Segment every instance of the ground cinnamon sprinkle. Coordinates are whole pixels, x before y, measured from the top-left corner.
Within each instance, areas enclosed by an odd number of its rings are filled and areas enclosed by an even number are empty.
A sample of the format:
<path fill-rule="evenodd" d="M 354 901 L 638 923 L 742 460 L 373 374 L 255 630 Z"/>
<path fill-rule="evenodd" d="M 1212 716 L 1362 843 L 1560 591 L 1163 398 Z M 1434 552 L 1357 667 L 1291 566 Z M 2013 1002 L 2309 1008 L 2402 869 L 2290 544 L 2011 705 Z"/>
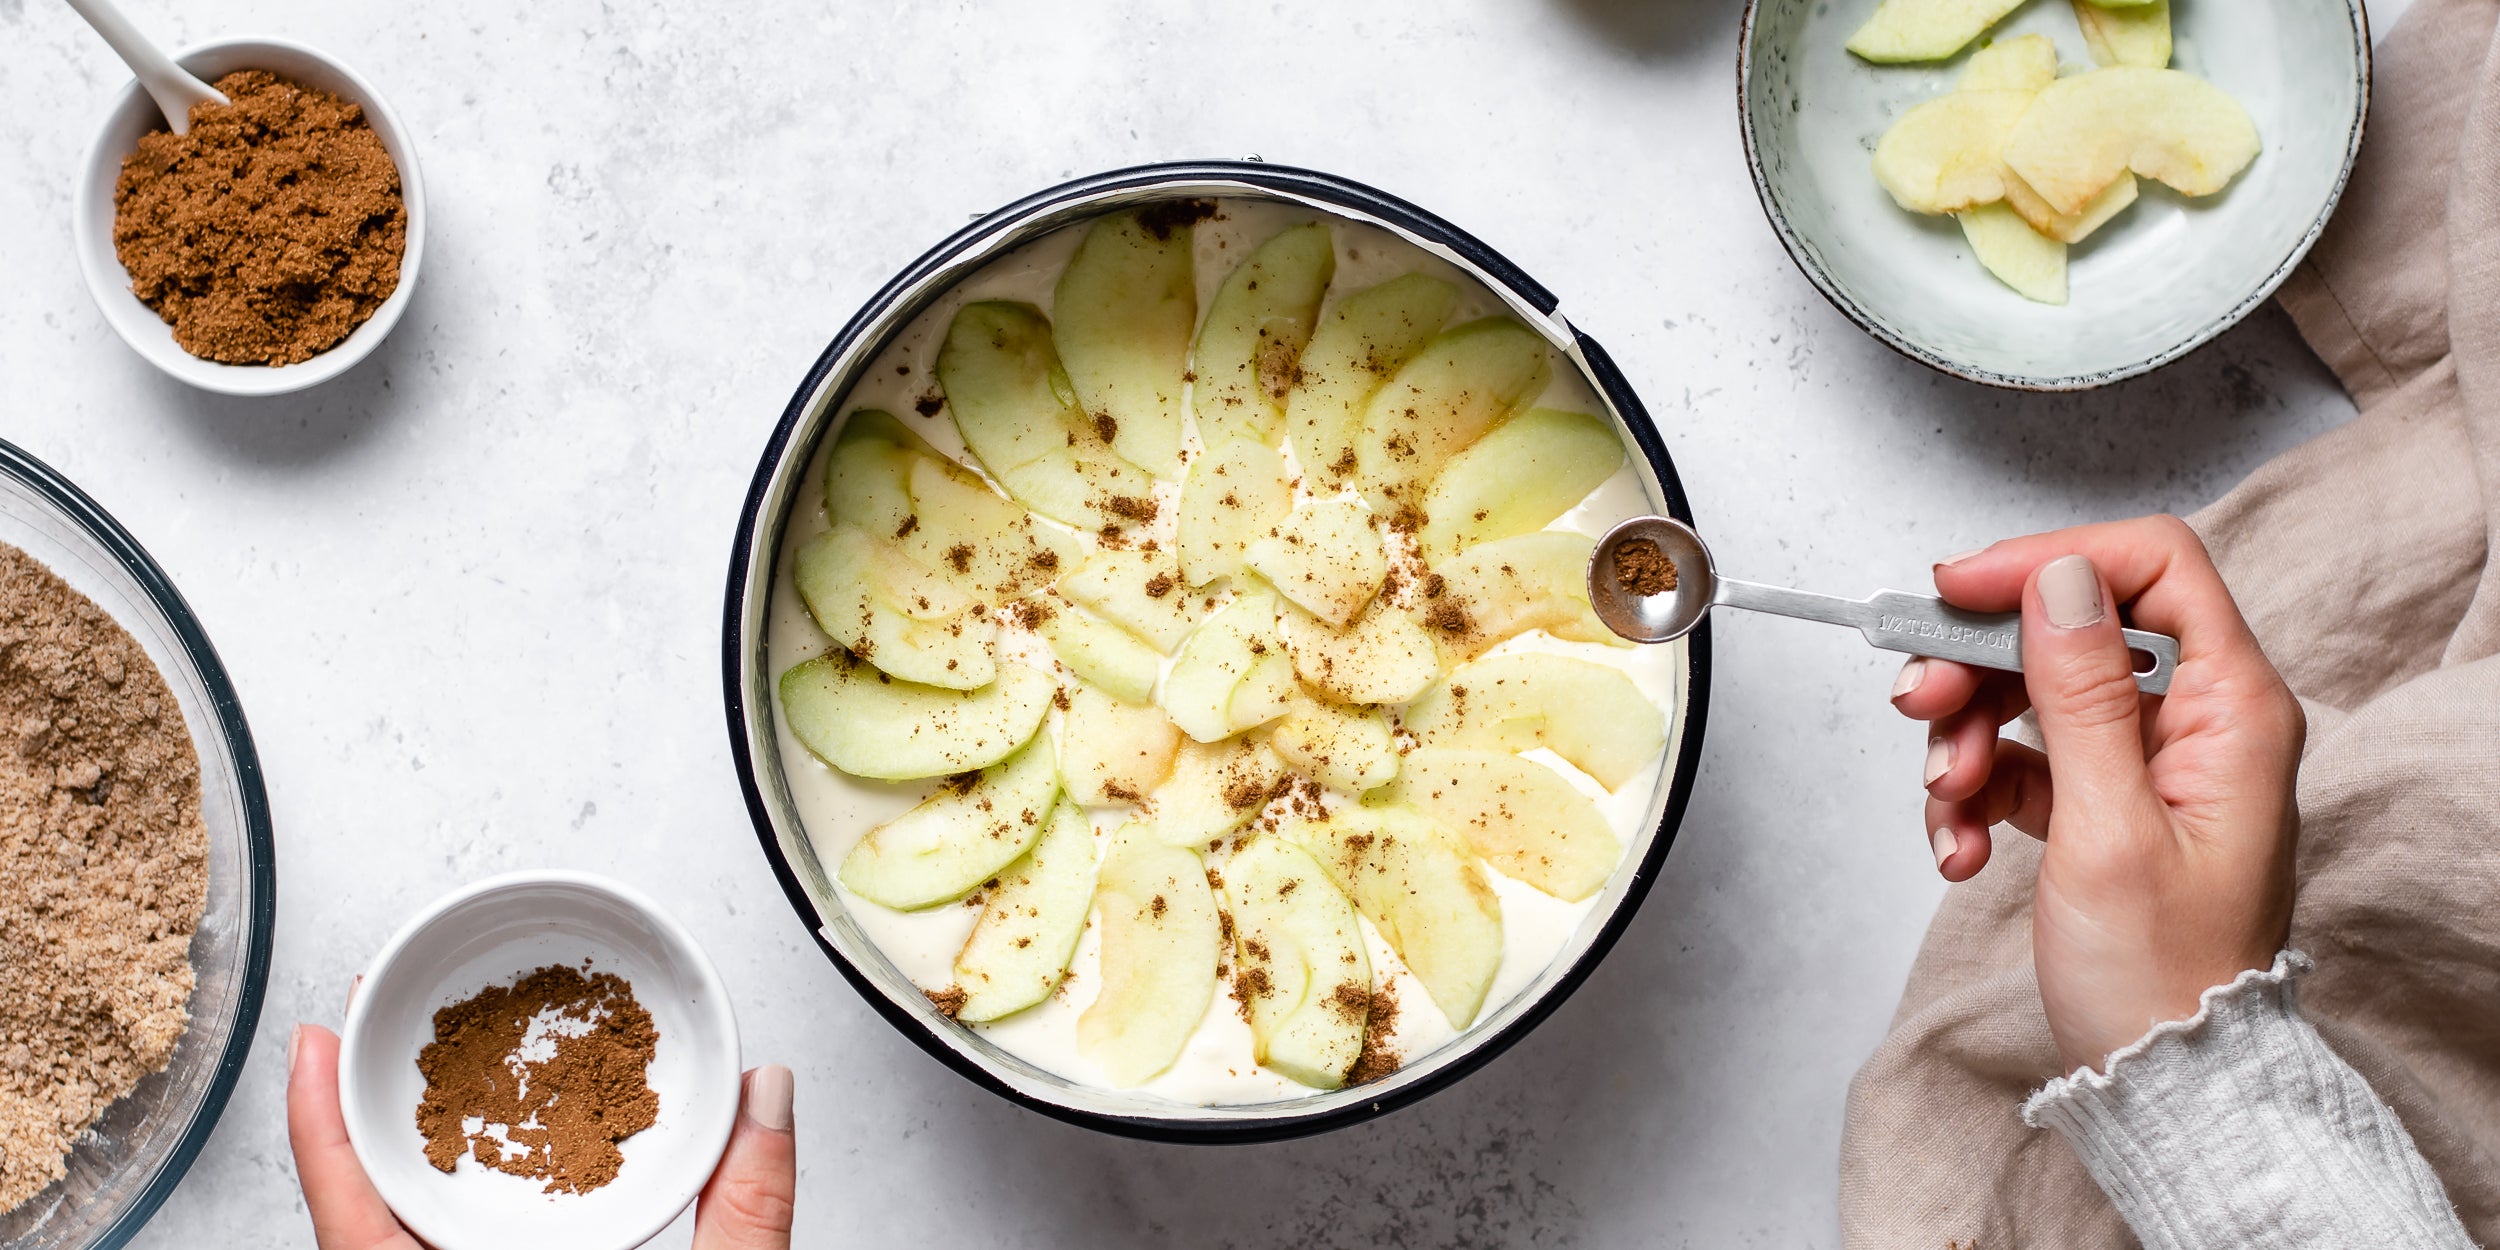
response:
<path fill-rule="evenodd" d="M 0 778 L 0 1213 L 16 1209 L 65 1175 L 71 1148 L 111 1104 L 168 1063 L 185 1030 L 196 978 L 187 953 L 205 906 L 208 845 L 202 821 L 199 760 L 172 693 L 145 651 L 111 617 L 26 553 L 0 543 Z"/>
<path fill-rule="evenodd" d="M 490 1168 L 543 1183 L 545 1193 L 583 1193 L 614 1181 L 624 1161 L 618 1144 L 655 1124 L 660 1101 L 646 1079 L 658 1040 L 657 1027 L 626 981 L 612 972 L 589 974 L 566 965 L 539 968 L 510 986 L 494 986 L 434 1014 L 435 1038 L 417 1058 L 428 1085 L 415 1115 L 430 1163 L 441 1172 L 454 1172 L 464 1152 Z M 483 1122 L 476 1132 L 464 1128 L 471 1117 Z"/>
<path fill-rule="evenodd" d="M 1454 598 L 1436 599 L 1427 610 L 1424 623 L 1429 627 L 1449 634 L 1465 634 L 1473 629 L 1472 619 L 1464 604 Z"/>
<path fill-rule="evenodd" d="M 1367 1022 L 1360 1051 L 1346 1078 L 1347 1085 L 1357 1085 L 1388 1077 L 1400 1069 L 1403 1060 L 1391 1044 L 1399 1010 L 1394 991 L 1384 983 L 1371 991 L 1366 1004 Z"/>
<path fill-rule="evenodd" d="M 233 103 L 194 106 L 188 135 L 151 132 L 124 161 L 116 190 L 115 248 L 138 298 L 172 325 L 176 342 L 194 356 L 230 364 L 283 366 L 307 360 L 343 340 L 396 291 L 406 243 L 406 217 L 398 171 L 358 106 L 256 69 L 227 74 L 215 84 Z"/>
<path fill-rule="evenodd" d="M 1647 538 L 1630 538 L 1613 547 L 1612 555 L 1617 583 L 1625 591 L 1636 596 L 1647 597 L 1672 592 L 1678 585 L 1677 568 L 1672 558 L 1662 551 L 1655 541 Z"/>

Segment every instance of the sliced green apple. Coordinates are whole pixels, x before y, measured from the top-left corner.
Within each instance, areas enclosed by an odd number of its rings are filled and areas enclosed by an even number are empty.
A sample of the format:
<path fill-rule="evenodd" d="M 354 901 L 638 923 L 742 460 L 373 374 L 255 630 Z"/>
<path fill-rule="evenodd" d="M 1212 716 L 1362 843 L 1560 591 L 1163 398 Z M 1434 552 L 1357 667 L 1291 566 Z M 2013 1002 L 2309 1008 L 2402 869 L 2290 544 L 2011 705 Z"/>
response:
<path fill-rule="evenodd" d="M 1311 338 L 1319 307 L 1335 269 L 1334 245 L 1327 224 L 1315 222 L 1286 229 L 1266 240 L 1226 277 L 1214 297 L 1191 354 L 1192 400 L 1202 444 L 1213 448 L 1235 437 L 1272 445 L 1286 420 L 1285 398 L 1291 392 L 1300 356 Z"/>
<path fill-rule="evenodd" d="M 2072 0 L 2073 10 L 2088 50 L 2097 66 L 2133 66 L 2158 69 L 2168 67 L 2173 48 L 2169 0 L 2149 0 L 2139 3 L 2111 6 L 2089 0 Z"/>
<path fill-rule="evenodd" d="M 909 557 L 991 604 L 1003 604 L 1031 589 L 1047 586 L 1072 567 L 1083 552 L 1080 543 L 1065 532 L 1036 522 L 1024 507 L 995 493 L 988 485 L 949 461 L 914 456 L 906 474 L 913 512 L 895 532 L 894 544 Z"/>
<path fill-rule="evenodd" d="M 1620 670 L 1580 659 L 1543 653 L 1514 653 L 1477 660 L 1459 667 L 1407 708 L 1402 723 L 1425 746 L 1517 752 L 1542 747 L 1549 749 L 1614 791 L 1652 764 L 1666 741 L 1663 716 Z"/>
<path fill-rule="evenodd" d="M 1279 633 L 1301 682 L 1345 703 L 1390 704 L 1406 702 L 1431 685 L 1442 673 L 1433 635 L 1403 610 L 1378 598 L 1345 629 L 1335 627 L 1290 604 L 1279 615 Z"/>
<path fill-rule="evenodd" d="M 2043 304 L 2062 305 L 2067 301 L 2067 245 L 2038 233 L 2012 208 L 2001 202 L 1980 205 L 1955 214 L 1977 259 L 1992 274 L 2026 298 Z"/>
<path fill-rule="evenodd" d="M 1131 703 L 1150 703 L 1161 672 L 1162 655 L 1150 645 L 1122 628 L 1056 597 L 1035 599 L 1035 609 L 1025 614 L 1058 660 L 1086 680 Z"/>
<path fill-rule="evenodd" d="M 1079 804 L 1094 805 L 1140 801 L 1168 776 L 1180 738 L 1179 731 L 1159 709 L 1125 702 L 1090 684 L 1082 684 L 1071 696 L 1061 729 L 1061 769 L 1067 792 Z"/>
<path fill-rule="evenodd" d="M 1297 386 L 1289 400 L 1287 426 L 1298 463 L 1314 484 L 1334 488 L 1354 478 L 1365 404 L 1379 388 L 1432 340 L 1455 308 L 1458 292 L 1452 284 L 1421 273 L 1409 273 L 1343 298 L 1322 317 L 1300 357 Z"/>
<path fill-rule="evenodd" d="M 2021 5 L 2024 0 L 1883 0 L 1873 15 L 1846 41 L 1847 50 L 1867 60 L 1885 64 L 1947 59 Z"/>
<path fill-rule="evenodd" d="M 1291 511 L 1292 495 L 1281 454 L 1263 442 L 1234 438 L 1210 447 L 1191 464 L 1183 486 L 1176 523 L 1176 542 L 1183 576 L 1189 586 L 1201 586 L 1219 577 L 1239 575 L 1245 567 L 1241 557 L 1252 541 L 1274 528 Z"/>
<path fill-rule="evenodd" d="M 1026 854 L 997 874 L 998 887 L 990 893 L 982 915 L 955 959 L 956 984 L 966 995 L 954 1018 L 972 1024 L 1005 1017 L 1042 1001 L 1058 986 L 1082 935 L 1096 888 L 1095 842 L 1090 822 L 1082 809 L 1064 799 L 1056 805 L 1038 840 Z"/>
<path fill-rule="evenodd" d="M 835 642 L 894 677 L 957 690 L 970 690 L 989 685 L 998 675 L 994 656 L 996 625 L 979 601 L 855 525 L 843 524 L 806 542 L 794 555 L 794 582 L 815 620 Z"/>
<path fill-rule="evenodd" d="M 1033 739 L 1058 688 L 1051 674 L 1022 664 L 1002 664 L 997 681 L 977 691 L 957 691 L 896 679 L 846 652 L 838 650 L 788 669 L 778 684 L 784 712 L 795 737 L 834 768 L 856 776 L 884 780 L 904 780 L 960 773 L 993 765 Z"/>
<path fill-rule="evenodd" d="M 1617 470 L 1625 458 L 1621 440 L 1610 423 L 1586 414 L 1537 408 L 1509 420 L 1451 460 L 1427 493 L 1420 542 L 1426 560 L 1448 555 L 1475 544 L 1539 530 L 1578 505 Z"/>
<path fill-rule="evenodd" d="M 1342 804 L 1325 818 L 1287 821 L 1283 830 L 1316 858 L 1414 973 L 1454 1028 L 1463 1029 L 1473 1021 L 1499 968 L 1504 950 L 1502 908 L 1479 862 L 1459 836 L 1410 806 Z"/>
<path fill-rule="evenodd" d="M 2232 97 L 2206 81 L 2176 70 L 2117 65 L 2061 79 L 2042 91 L 2006 136 L 2003 160 L 2057 212 L 2077 213 L 2121 175 L 2130 172 L 2159 181 L 2191 197 L 2219 191 L 2260 152 L 2259 137 L 2245 109 Z"/>
<path fill-rule="evenodd" d="M 1152 477 L 1120 457 L 1101 436 L 1105 427 L 1076 405 L 1074 392 L 1053 348 L 1051 324 L 1033 306 L 1006 301 L 978 301 L 957 311 L 938 356 L 937 370 L 950 410 L 969 450 L 1011 496 L 1042 515 L 1088 530 L 1120 522 L 1116 499 L 1152 499 Z"/>
<path fill-rule="evenodd" d="M 2011 89 L 2037 92 L 2056 79 L 2058 60 L 2054 42 L 2046 35 L 2030 34 L 1995 41 L 1971 54 L 1957 83 L 1957 90 Z"/>
<path fill-rule="evenodd" d="M 1594 540 L 1570 531 L 1536 531 L 1477 545 L 1432 567 L 1439 580 L 1427 578 L 1423 585 L 1426 620 L 1443 646 L 1458 657 L 1472 657 L 1513 636 L 1537 628 L 1569 641 L 1624 645 L 1592 611 L 1585 576 Z"/>
<path fill-rule="evenodd" d="M 1346 499 L 1320 499 L 1299 507 L 1248 546 L 1243 555 L 1244 563 L 1267 579 L 1288 600 L 1338 627 L 1347 624 L 1370 602 L 1385 582 L 1388 567 L 1376 518 L 1360 504 Z"/>
<path fill-rule="evenodd" d="M 1053 346 L 1051 323 L 1032 305 L 1007 301 L 977 301 L 964 305 L 952 318 L 935 367 L 952 416 L 969 450 L 995 479 L 1067 445 L 1067 435 L 1088 421 L 1077 405 Z"/>
<path fill-rule="evenodd" d="M 1413 806 L 1460 834 L 1496 871 L 1567 901 L 1585 900 L 1605 885 L 1621 859 L 1622 845 L 1596 805 L 1550 767 L 1507 752 L 1421 747 L 1404 756 L 1398 776 L 1380 798 Z"/>
<path fill-rule="evenodd" d="M 909 912 L 961 898 L 1024 854 L 1040 836 L 1060 789 L 1056 758 L 1047 737 L 1038 736 L 1021 749 L 966 781 L 950 781 L 920 805 L 865 834 L 843 861 L 838 874 L 845 888 L 879 905 Z"/>
<path fill-rule="evenodd" d="M 2092 198 L 2079 213 L 2059 213 L 2009 169 L 2003 183 L 2004 203 L 2021 216 L 2034 230 L 2051 239 L 2068 244 L 2079 243 L 2137 200 L 2139 194 L 2138 181 L 2132 173 L 2124 174 Z"/>
<path fill-rule="evenodd" d="M 1181 742 L 1169 778 L 1151 794 L 1152 831 L 1171 845 L 1204 847 L 1235 832 L 1250 821 L 1268 801 L 1284 774 L 1284 764 L 1267 743 L 1244 737 L 1213 743 Z"/>
<path fill-rule="evenodd" d="M 1369 1018 L 1372 978 L 1367 944 L 1353 906 L 1320 863 L 1298 844 L 1273 835 L 1253 839 L 1225 864 L 1224 889 L 1234 921 L 1235 991 L 1252 1031 L 1255 1061 L 1304 1085 L 1322 1089 L 1340 1088 L 1360 1052 Z"/>
<path fill-rule="evenodd" d="M 1265 661 L 1284 658 L 1281 646 L 1274 641 L 1276 604 L 1272 594 L 1262 591 L 1243 595 L 1209 617 L 1187 636 L 1161 686 L 1161 703 L 1170 719 L 1196 742 L 1215 742 L 1256 726 L 1264 720 L 1242 720 L 1243 714 L 1267 710 L 1263 703 L 1244 703 L 1236 698 L 1257 674 L 1263 694 L 1273 669 Z M 1285 660 L 1285 680 L 1291 681 L 1290 660 Z M 1283 711 L 1279 705 L 1266 719 Z"/>
<path fill-rule="evenodd" d="M 1389 723 L 1377 708 L 1336 703 L 1297 692 L 1271 735 L 1271 746 L 1286 764 L 1343 793 L 1358 795 L 1389 782 L 1398 774 L 1400 757 Z"/>
<path fill-rule="evenodd" d="M 1169 214 L 1151 209 L 1110 214 L 1094 220 L 1057 281 L 1053 303 L 1058 351 L 1083 411 L 1103 428 L 1103 437 L 1122 458 L 1164 478 L 1178 475 L 1183 432 L 1183 396 L 1191 334 L 1197 322 L 1192 225 L 1172 222 Z"/>
<path fill-rule="evenodd" d="M 1213 995 L 1221 936 L 1218 914 L 1202 861 L 1195 852 L 1161 843 L 1134 822 L 1115 835 L 1100 869 L 1095 899 L 1100 935 L 1100 991 L 1077 1021 L 1078 1053 L 1098 1068 L 1113 1087 L 1141 1085 L 1170 1067 L 1202 1020 Z"/>
<path fill-rule="evenodd" d="M 1259 655 L 1234 692 L 1227 710 L 1228 719 L 1243 731 L 1274 722 L 1289 710 L 1300 687 L 1290 657 L 1272 641 L 1272 634 L 1267 650 Z"/>
<path fill-rule="evenodd" d="M 1490 317 L 1453 327 L 1433 339 L 1370 397 L 1365 406 L 1363 430 L 1356 446 L 1358 486 L 1376 513 L 1393 517 L 1403 509 L 1420 512 L 1427 489 L 1446 463 L 1543 391 L 1551 377 L 1549 344 L 1527 327 L 1507 317 Z"/>
<path fill-rule="evenodd" d="M 848 415 L 827 461 L 824 489 L 828 516 L 834 522 L 855 524 L 879 537 L 893 538 L 915 513 L 908 484 L 913 463 L 923 458 L 946 466 L 952 463 L 894 416 L 881 410 L 861 409 Z"/>
<path fill-rule="evenodd" d="M 1182 582 L 1178 561 L 1170 550 L 1137 548 L 1098 548 L 1081 567 L 1058 582 L 1059 593 L 1105 617 L 1169 654 L 1187 638 L 1196 623 L 1195 603 Z"/>
<path fill-rule="evenodd" d="M 2029 90 L 1961 90 L 1927 101 L 1904 112 L 1878 141 L 1873 163 L 1874 176 L 1902 207 L 1920 213 L 1941 214 L 2003 199 L 2006 173 L 2002 155 L 2008 136 L 2037 96 Z"/>

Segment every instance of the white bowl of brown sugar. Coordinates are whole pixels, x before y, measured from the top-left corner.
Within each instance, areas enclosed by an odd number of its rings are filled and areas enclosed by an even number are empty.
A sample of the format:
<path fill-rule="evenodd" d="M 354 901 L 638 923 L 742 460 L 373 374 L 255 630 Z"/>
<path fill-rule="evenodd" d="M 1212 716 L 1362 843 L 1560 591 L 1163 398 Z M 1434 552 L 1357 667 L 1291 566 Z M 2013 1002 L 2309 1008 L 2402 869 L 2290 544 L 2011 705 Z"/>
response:
<path fill-rule="evenodd" d="M 723 1154 L 738 1110 L 742 1066 L 736 1021 L 720 977 L 689 933 L 645 895 L 613 881 L 577 871 L 505 874 L 455 891 L 425 908 L 388 941 L 365 975 L 347 1014 L 338 1065 L 342 1108 L 350 1140 L 376 1187 L 403 1223 L 438 1250 L 537 1245 L 629 1250 L 661 1232 L 694 1200 Z"/>
<path fill-rule="evenodd" d="M 301 390 L 337 376 L 367 357 L 398 322 L 413 292 L 423 249 L 426 201 L 409 131 L 367 80 L 328 54 L 282 38 L 242 37 L 202 43 L 175 55 L 184 69 L 217 86 L 234 102 L 195 108 L 189 136 L 173 136 L 155 102 L 133 80 L 120 92 L 88 154 L 77 192 L 73 230 L 82 269 L 105 320 L 130 347 L 166 374 L 197 388 L 230 395 L 269 396 Z"/>

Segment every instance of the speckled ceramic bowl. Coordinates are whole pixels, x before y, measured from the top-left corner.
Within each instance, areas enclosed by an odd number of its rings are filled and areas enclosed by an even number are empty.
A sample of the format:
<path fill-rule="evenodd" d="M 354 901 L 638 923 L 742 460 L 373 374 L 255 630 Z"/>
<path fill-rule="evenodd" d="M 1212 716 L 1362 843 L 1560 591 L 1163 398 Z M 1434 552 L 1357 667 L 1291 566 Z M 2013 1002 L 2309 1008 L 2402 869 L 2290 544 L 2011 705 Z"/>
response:
<path fill-rule="evenodd" d="M 1933 64 L 1881 66 L 1859 60 L 1842 46 L 1879 0 L 1749 0 L 1739 45 L 1740 126 L 1756 187 L 1771 223 L 1798 266 L 1845 315 L 1883 343 L 1930 367 L 1981 383 L 2032 390 L 2081 390 L 2143 373 L 2177 359 L 2233 325 L 2273 292 L 2317 238 L 2339 197 L 2360 142 L 2368 99 L 2370 44 L 2361 0 L 2184 0 L 2174 8 L 2175 66 L 2213 81 L 2246 105 L 2264 142 L 2262 155 L 2223 193 L 2192 201 L 2146 179 L 2139 203 L 2070 252 L 2070 302 L 2063 307 L 2030 303 L 1981 268 L 1953 219 L 1904 212 L 1874 180 L 1869 165 L 1877 139 L 1904 110 L 1952 90 L 1969 53 Z M 2034 0 L 1989 35 L 2048 34 L 2067 65 L 2090 64 L 2068 0 Z"/>

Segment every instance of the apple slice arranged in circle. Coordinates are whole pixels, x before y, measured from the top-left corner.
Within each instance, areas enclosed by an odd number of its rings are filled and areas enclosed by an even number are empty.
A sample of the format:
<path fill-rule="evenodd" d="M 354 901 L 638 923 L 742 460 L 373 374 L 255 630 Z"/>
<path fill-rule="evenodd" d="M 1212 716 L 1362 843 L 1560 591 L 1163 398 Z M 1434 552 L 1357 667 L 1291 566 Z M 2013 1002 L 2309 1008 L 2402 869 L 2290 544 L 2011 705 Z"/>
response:
<path fill-rule="evenodd" d="M 827 763 L 848 774 L 879 780 L 907 780 L 960 773 L 997 763 L 1033 738 L 1049 709 L 1057 684 L 1050 674 L 1018 663 L 1002 666 L 997 680 L 980 690 L 960 691 L 900 680 L 843 650 L 791 667 L 778 686 L 783 708 L 795 737 Z"/>
<path fill-rule="evenodd" d="M 1047 737 L 1037 737 L 1015 755 L 965 780 L 951 781 L 937 793 L 903 815 L 869 831 L 846 856 L 838 872 L 843 885 L 868 900 L 899 910 L 917 910 L 962 898 L 1026 852 L 1040 836 L 1060 791 L 1057 760 Z"/>

